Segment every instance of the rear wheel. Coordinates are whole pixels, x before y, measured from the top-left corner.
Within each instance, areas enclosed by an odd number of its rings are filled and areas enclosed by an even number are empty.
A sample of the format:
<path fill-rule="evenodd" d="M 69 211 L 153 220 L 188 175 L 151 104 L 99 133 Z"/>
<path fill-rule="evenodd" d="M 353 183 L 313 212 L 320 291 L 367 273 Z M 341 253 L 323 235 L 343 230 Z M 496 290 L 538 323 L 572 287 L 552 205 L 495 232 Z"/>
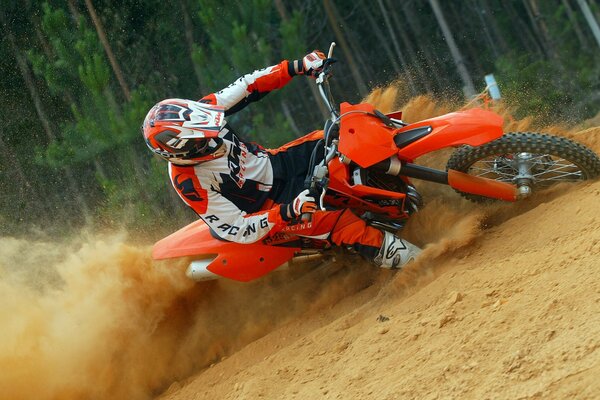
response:
<path fill-rule="evenodd" d="M 536 133 L 523 133 L 518 132 L 507 134 L 496 140 L 479 147 L 463 146 L 453 153 L 447 164 L 447 169 L 457 170 L 475 176 L 482 177 L 515 184 L 519 189 L 519 197 L 526 197 L 534 191 L 540 190 L 560 182 L 579 181 L 594 178 L 600 175 L 600 159 L 593 151 L 582 145 L 566 138 Z M 487 199 L 480 196 L 459 192 L 463 196 L 474 201 L 481 201 Z"/>

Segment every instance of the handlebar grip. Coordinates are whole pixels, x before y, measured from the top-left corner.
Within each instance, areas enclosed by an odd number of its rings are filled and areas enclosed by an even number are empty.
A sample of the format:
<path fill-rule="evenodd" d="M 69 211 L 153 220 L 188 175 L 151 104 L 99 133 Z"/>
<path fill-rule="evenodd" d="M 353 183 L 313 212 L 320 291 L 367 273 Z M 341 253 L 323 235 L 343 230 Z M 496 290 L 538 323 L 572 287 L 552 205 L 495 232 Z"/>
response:
<path fill-rule="evenodd" d="M 328 53 L 328 57 L 326 58 L 331 58 L 333 54 L 334 46 L 335 48 L 336 44 L 337 43 L 333 42 L 330 45 L 330 47 Z"/>

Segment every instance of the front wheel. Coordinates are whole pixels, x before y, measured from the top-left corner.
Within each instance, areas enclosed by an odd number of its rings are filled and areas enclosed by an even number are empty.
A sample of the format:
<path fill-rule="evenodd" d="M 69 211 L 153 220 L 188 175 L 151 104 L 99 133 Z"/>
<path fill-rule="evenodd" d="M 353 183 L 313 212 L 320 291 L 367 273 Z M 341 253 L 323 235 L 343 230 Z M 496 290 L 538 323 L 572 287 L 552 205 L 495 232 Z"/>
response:
<path fill-rule="evenodd" d="M 594 178 L 600 175 L 600 159 L 593 151 L 582 145 L 566 138 L 536 133 L 525 133 L 517 132 L 507 134 L 498 139 L 478 147 L 464 146 L 455 151 L 448 161 L 447 168 L 467 173 L 474 176 L 482 177 L 515 184 L 518 188 L 520 197 L 526 197 L 532 193 L 560 182 L 585 180 Z M 463 196 L 474 201 L 483 201 L 484 197 L 458 192 Z"/>

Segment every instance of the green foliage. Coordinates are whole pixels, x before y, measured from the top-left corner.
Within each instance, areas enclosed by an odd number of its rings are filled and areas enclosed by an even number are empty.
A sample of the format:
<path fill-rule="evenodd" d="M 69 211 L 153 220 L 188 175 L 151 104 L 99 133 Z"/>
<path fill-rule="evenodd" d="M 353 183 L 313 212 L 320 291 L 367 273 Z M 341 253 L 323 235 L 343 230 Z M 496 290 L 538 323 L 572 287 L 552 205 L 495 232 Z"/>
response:
<path fill-rule="evenodd" d="M 105 60 L 97 38 L 95 34 L 81 24 L 80 33 L 80 39 L 75 42 L 74 46 L 82 59 L 78 67 L 78 72 L 79 78 L 86 88 L 95 96 L 99 96 L 108 86 L 110 77 L 109 72 L 109 68 Z"/>
<path fill-rule="evenodd" d="M 76 28 L 69 23 L 63 12 L 44 5 L 43 30 L 49 37 L 54 37 L 51 41 L 54 52 L 53 60 L 32 51 L 31 56 L 37 74 L 53 83 L 53 78 L 66 64 L 70 68 L 71 74 L 65 74 L 61 82 L 52 85 L 53 92 L 72 100 L 70 107 L 73 116 L 60 125 L 61 136 L 37 154 L 43 154 L 37 159 L 44 165 L 59 169 L 69 166 L 78 170 L 95 171 L 96 188 L 103 196 L 97 199 L 101 215 L 111 214 L 111 218 L 103 221 L 113 220 L 128 224 L 137 221 L 151 220 L 148 208 L 157 193 L 147 193 L 149 180 L 156 178 L 156 174 L 149 176 L 142 171 L 149 166 L 138 155 L 143 152 L 144 143 L 140 140 L 139 127 L 147 111 L 153 103 L 153 91 L 140 84 L 132 93 L 129 101 L 119 100 L 119 93 L 111 83 L 111 69 L 95 31 L 81 17 Z"/>
<path fill-rule="evenodd" d="M 558 7 L 547 2 L 539 2 L 549 33 L 549 42 L 545 45 L 556 53 L 556 59 L 549 56 L 542 58 L 534 54 L 515 51 L 505 54 L 496 61 L 497 79 L 508 103 L 517 108 L 518 116 L 532 116 L 541 122 L 550 123 L 561 121 L 575 122 L 582 119 L 592 117 L 600 106 L 600 99 L 589 94 L 600 90 L 600 54 L 590 35 L 586 43 L 593 46 L 583 46 L 575 32 L 575 26 L 568 17 L 563 3 Z M 575 17 L 580 19 L 580 28 L 587 28 L 580 13 L 574 13 Z"/>
<path fill-rule="evenodd" d="M 508 103 L 516 107 L 518 111 L 517 117 L 534 116 L 549 123 L 554 115 L 562 115 L 562 107 L 567 106 L 573 102 L 573 98 L 566 93 L 557 79 L 558 72 L 553 64 L 547 61 L 534 59 L 529 55 L 522 55 L 518 57 L 503 58 L 497 61 L 499 85 L 504 97 Z"/>
<path fill-rule="evenodd" d="M 76 70 L 72 68 L 74 60 L 77 56 L 64 44 L 72 42 L 70 31 L 65 28 L 70 26 L 66 13 L 60 9 L 52 9 L 48 3 L 42 3 L 43 14 L 41 28 L 47 36 L 50 45 L 56 56 L 54 59 L 50 59 L 41 53 L 31 50 L 29 54 L 35 73 L 44 76 L 48 88 L 54 93 L 59 93 L 70 87 Z"/>
<path fill-rule="evenodd" d="M 272 65 L 280 61 L 280 57 L 275 55 L 281 53 L 282 39 L 278 29 L 280 22 L 276 17 L 272 0 L 253 0 L 246 7 L 224 7 L 221 2 L 213 0 L 198 0 L 199 8 L 198 16 L 203 29 L 204 45 L 196 47 L 192 59 L 202 70 L 202 86 L 214 91 L 226 86 L 240 76 L 266 66 Z M 262 143 L 276 143 L 280 145 L 293 138 L 289 122 L 281 117 L 281 102 L 286 101 L 281 93 L 271 93 L 255 107 L 250 106 L 232 119 L 234 121 L 239 120 L 252 121 L 251 125 L 246 124 L 237 131 L 244 136 Z M 297 58 L 301 53 L 297 53 L 291 58 Z M 276 118 L 277 124 L 273 123 Z"/>
<path fill-rule="evenodd" d="M 305 39 L 306 35 L 303 23 L 303 16 L 300 11 L 295 10 L 292 15 L 288 20 L 282 20 L 279 28 L 282 45 L 281 52 L 284 59 L 295 59 L 309 50 L 306 47 Z"/>

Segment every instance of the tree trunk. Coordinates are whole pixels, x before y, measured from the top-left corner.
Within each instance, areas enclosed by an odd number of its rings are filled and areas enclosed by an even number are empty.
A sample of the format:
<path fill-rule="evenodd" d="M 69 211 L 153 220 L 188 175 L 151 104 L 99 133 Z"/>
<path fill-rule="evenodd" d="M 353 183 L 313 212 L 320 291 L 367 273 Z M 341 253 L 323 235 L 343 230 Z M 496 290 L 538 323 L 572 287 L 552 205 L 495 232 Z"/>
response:
<path fill-rule="evenodd" d="M 596 20 L 593 15 L 589 6 L 585 0 L 577 0 L 578 3 L 593 34 L 599 47 L 600 47 L 600 28 Z"/>
<path fill-rule="evenodd" d="M 30 71 L 24 56 L 19 52 L 14 35 L 5 24 L 4 16 L 0 13 L 0 21 L 4 27 L 5 37 L 7 37 L 14 54 L 17 64 L 27 88 L 31 96 L 39 119 L 46 135 L 51 142 L 57 138 L 53 131 L 50 123 L 43 108 L 42 103 Z M 65 165 L 64 170 L 68 185 L 77 203 L 78 203 L 87 222 L 91 221 L 91 217 L 90 210 L 86 202 L 77 186 L 71 169 Z"/>
<path fill-rule="evenodd" d="M 301 137 L 302 133 L 296 124 L 292 114 L 286 102 L 282 100 L 280 103 L 285 117 L 290 125 L 290 126 L 296 137 Z"/>
<path fill-rule="evenodd" d="M 79 22 L 81 15 L 75 2 L 75 0 L 68 0 L 67 4 L 73 19 L 79 27 L 80 21 Z"/>
<path fill-rule="evenodd" d="M 124 77 L 124 75 L 119 65 L 107 39 L 102 23 L 98 17 L 91 0 L 85 0 L 86 5 L 89 13 L 97 32 L 99 38 L 105 51 L 125 97 L 128 102 L 131 98 L 130 91 Z"/>
<path fill-rule="evenodd" d="M 9 147 L 4 141 L 3 136 L 3 128 L 0 123 L 0 154 L 2 154 L 5 161 L 10 167 L 15 174 L 20 184 L 18 188 L 23 196 L 27 193 L 31 192 L 32 188 L 27 178 L 22 169 L 21 164 L 13 152 Z"/>
<path fill-rule="evenodd" d="M 52 57 L 52 51 L 50 46 L 40 29 L 41 24 L 39 20 L 36 15 L 32 15 L 32 20 L 36 35 L 40 43 L 41 43 L 42 49 L 44 53 L 49 61 Z"/>
<path fill-rule="evenodd" d="M 528 0 L 524 3 L 530 17 L 532 24 L 536 29 L 547 54 L 551 58 L 558 61 L 558 55 L 556 51 L 543 16 L 540 12 L 538 5 L 537 0 Z"/>
<path fill-rule="evenodd" d="M 277 10 L 282 20 L 287 21 L 288 18 L 286 9 L 284 4 L 282 0 L 274 0 L 274 3 Z"/>
<path fill-rule="evenodd" d="M 340 18 L 334 4 L 329 0 L 323 0 L 323 2 L 326 14 L 335 36 L 345 56 L 347 62 L 349 66 L 355 82 L 361 96 L 364 97 L 368 94 L 367 86 L 360 72 L 360 70 L 348 43 L 339 25 Z"/>
<path fill-rule="evenodd" d="M 590 9 L 591 8 L 593 8 L 593 11 L 596 18 L 596 20 L 600 20 L 600 4 L 595 0 L 589 0 L 589 2 L 591 5 Z"/>
<path fill-rule="evenodd" d="M 305 80 L 305 85 L 308 87 L 311 94 L 314 99 L 315 103 L 319 109 L 321 114 L 324 119 L 329 118 L 329 112 L 323 103 L 315 84 L 309 80 Z M 288 21 L 288 16 L 284 5 L 282 0 L 275 0 L 275 5 L 278 12 L 282 21 Z M 313 104 L 307 104 L 306 97 L 302 96 L 302 102 L 304 103 L 305 109 L 309 109 L 313 108 Z"/>
<path fill-rule="evenodd" d="M 529 23 L 536 38 L 545 55 L 548 56 L 548 53 L 540 31 L 540 29 L 535 20 L 535 17 L 531 8 L 531 6 L 528 0 L 522 0 L 522 3 L 525 10 L 529 19 Z"/>
<path fill-rule="evenodd" d="M 405 71 L 405 77 L 412 95 L 416 95 L 418 91 L 412 78 L 410 75 L 409 65 L 406 61 L 402 52 L 396 36 L 392 28 L 392 24 L 389 18 L 388 13 L 383 4 L 382 0 L 378 0 L 378 5 L 384 19 L 388 32 L 397 56 L 401 64 Z M 397 29 L 402 29 L 402 27 L 398 25 Z"/>
<path fill-rule="evenodd" d="M 459 50 L 443 15 L 443 13 L 439 5 L 438 0 L 428 0 L 431 6 L 445 38 L 457 69 L 464 86 L 463 90 L 466 97 L 469 98 L 476 94 L 474 85 L 470 75 L 466 68 L 463 57 Z"/>
<path fill-rule="evenodd" d="M 483 19 L 489 27 L 492 38 L 499 48 L 499 54 L 503 54 L 509 51 L 509 47 L 502 33 L 499 28 L 495 18 L 492 10 L 486 0 L 478 0 L 478 2 Z"/>
<path fill-rule="evenodd" d="M 194 50 L 194 45 L 193 24 L 191 19 L 189 15 L 188 6 L 186 0 L 180 0 L 180 4 L 182 12 L 184 23 L 184 31 L 190 59 L 197 80 L 199 92 L 203 95 L 205 95 L 205 89 L 202 82 L 202 73 L 199 65 L 195 63 L 192 57 Z"/>
<path fill-rule="evenodd" d="M 433 78 L 438 89 L 445 89 L 451 84 L 446 77 L 448 75 L 440 72 L 436 59 L 430 50 L 430 47 L 427 42 L 424 46 L 418 46 L 419 42 L 424 36 L 424 34 L 418 22 L 418 17 L 408 2 L 404 1 L 401 4 L 403 17 L 407 22 L 409 28 L 415 38 L 417 45 L 421 50 L 426 62 L 426 72 L 429 68 L 428 75 Z"/>
<path fill-rule="evenodd" d="M 535 36 L 535 32 L 532 31 L 531 26 L 521 19 L 520 12 L 514 9 L 512 3 L 507 1 L 501 3 L 509 16 L 511 21 L 514 21 L 515 25 L 515 29 L 521 33 L 520 37 L 525 49 L 530 53 L 537 53 L 540 57 L 544 57 L 544 51 L 540 44 Z"/>
<path fill-rule="evenodd" d="M 54 56 L 52 49 L 39 27 L 40 25 L 39 18 L 36 16 L 32 16 L 32 19 L 37 38 L 41 44 L 42 48 L 47 60 L 53 60 Z M 71 104 L 75 104 L 75 99 L 71 91 L 65 88 L 64 94 L 67 100 Z"/>
<path fill-rule="evenodd" d="M 52 49 L 50 45 L 39 28 L 40 25 L 39 18 L 32 16 L 33 22 L 35 27 L 36 35 L 41 43 L 45 55 L 48 60 L 53 60 L 55 57 Z M 73 19 L 78 27 L 80 26 L 79 13 L 77 7 L 73 0 L 69 0 L 69 8 L 72 15 Z M 94 164 L 97 176 L 101 179 L 106 179 L 106 174 L 102 166 L 98 160 L 94 160 Z M 75 97 L 69 88 L 64 88 L 64 95 L 69 104 L 72 106 L 76 104 Z"/>
<path fill-rule="evenodd" d="M 367 19 L 369 23 L 371 29 L 375 34 L 378 41 L 378 45 L 381 45 L 391 63 L 393 68 L 397 75 L 401 75 L 402 70 L 397 61 L 389 45 L 389 40 L 385 36 L 381 30 L 378 24 L 375 20 L 372 14 L 365 6 L 363 2 L 359 2 L 359 6 L 361 7 L 361 12 Z"/>
<path fill-rule="evenodd" d="M 498 48 L 497 49 L 497 44 L 492 35 L 491 30 L 485 18 L 485 12 L 480 5 L 482 2 L 477 3 L 473 2 L 472 4 L 474 7 L 482 26 L 483 32 L 488 43 L 489 48 L 491 48 L 493 54 L 495 59 L 496 59 L 500 56 L 500 52 Z"/>
<path fill-rule="evenodd" d="M 32 76 L 24 56 L 20 52 L 20 51 L 16 46 L 16 42 L 13 34 L 6 28 L 7 34 L 6 36 L 13 50 L 15 58 L 23 79 L 30 94 L 39 119 L 46 135 L 50 141 L 54 141 L 57 138 L 52 129 L 49 121 L 43 108 L 41 99 L 38 93 Z"/>
<path fill-rule="evenodd" d="M 408 34 L 407 24 L 400 18 L 400 14 L 396 12 L 396 6 L 389 0 L 388 1 L 388 8 L 396 26 L 404 47 L 407 51 L 409 61 L 408 63 L 418 80 L 418 83 L 414 83 L 418 91 L 421 86 L 428 92 L 432 92 L 432 87 L 430 83 L 430 78 L 425 70 L 424 70 L 417 53 L 413 45 L 413 41 Z"/>
<path fill-rule="evenodd" d="M 347 41 L 354 56 L 354 59 L 366 60 L 365 53 L 361 47 L 361 43 L 360 39 L 357 39 L 354 33 L 354 29 L 346 29 L 344 23 L 345 19 L 340 16 L 337 10 L 333 4 L 332 4 L 334 12 L 338 20 L 343 22 L 339 25 Z M 366 79 L 374 75 L 373 64 L 368 62 L 362 62 L 358 63 L 359 71 L 362 71 L 361 76 Z"/>
<path fill-rule="evenodd" d="M 473 40 L 466 40 L 461 44 L 460 49 L 463 57 L 466 55 L 470 61 L 470 75 L 481 77 L 486 75 L 480 62 L 479 52 Z M 460 7 L 460 3 L 452 2 L 446 2 L 448 10 L 445 14 L 449 18 L 443 18 L 447 21 L 461 21 L 459 33 L 460 35 L 461 30 L 465 32 L 472 32 L 478 30 L 472 25 L 477 25 L 473 18 L 465 18 L 465 15 L 456 7 Z"/>
<path fill-rule="evenodd" d="M 569 0 L 561 0 L 574 31 L 583 50 L 584 49 L 588 49 L 589 44 L 587 39 L 584 34 L 578 21 L 575 13 L 571 7 Z"/>

